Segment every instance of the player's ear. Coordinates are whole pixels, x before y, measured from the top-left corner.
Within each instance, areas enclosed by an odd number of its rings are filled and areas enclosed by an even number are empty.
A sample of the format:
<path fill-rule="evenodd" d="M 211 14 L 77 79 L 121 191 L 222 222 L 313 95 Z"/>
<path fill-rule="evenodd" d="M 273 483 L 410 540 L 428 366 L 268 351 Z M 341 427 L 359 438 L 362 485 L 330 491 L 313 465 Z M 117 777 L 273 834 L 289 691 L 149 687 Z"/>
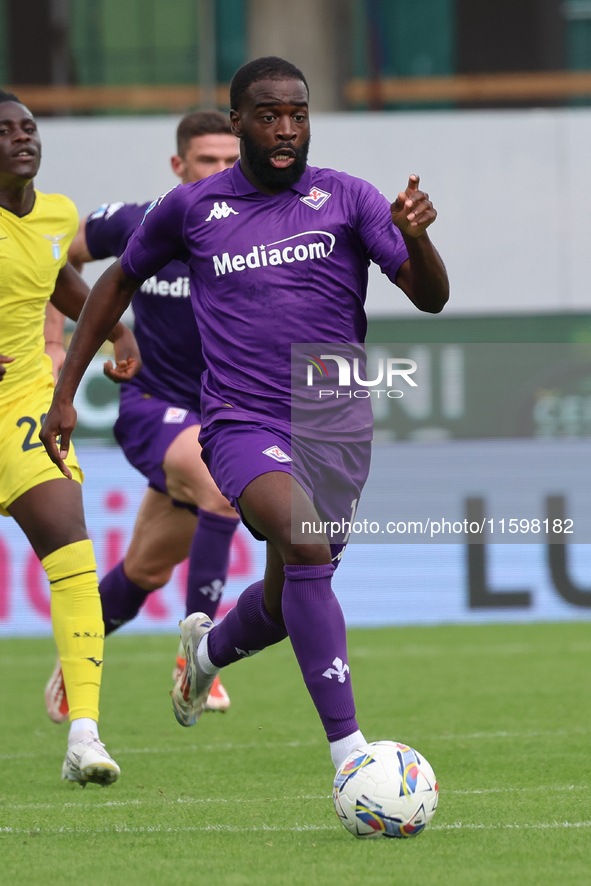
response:
<path fill-rule="evenodd" d="M 242 134 L 242 129 L 241 116 L 239 112 L 235 110 L 230 110 L 230 120 L 232 132 L 237 138 L 241 138 Z"/>
<path fill-rule="evenodd" d="M 171 157 L 171 167 L 175 175 L 181 178 L 185 174 L 186 168 L 186 164 L 184 159 L 180 155 L 176 154 Z"/>

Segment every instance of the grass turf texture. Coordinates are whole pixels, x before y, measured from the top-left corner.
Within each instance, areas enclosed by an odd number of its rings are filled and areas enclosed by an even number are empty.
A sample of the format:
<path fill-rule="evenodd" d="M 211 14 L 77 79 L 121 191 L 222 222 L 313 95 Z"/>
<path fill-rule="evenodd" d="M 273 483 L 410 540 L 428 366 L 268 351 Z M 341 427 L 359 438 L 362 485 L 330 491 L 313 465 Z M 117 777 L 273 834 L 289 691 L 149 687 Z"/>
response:
<path fill-rule="evenodd" d="M 107 641 L 100 735 L 123 770 L 120 782 L 109 788 L 71 786 L 59 780 L 68 727 L 50 723 L 43 708 L 43 687 L 53 665 L 53 643 L 48 640 L 0 640 L 1 715 L 0 720 L 0 884 L 27 883 L 144 886 L 207 883 L 216 886 L 339 884 L 438 882 L 438 886 L 588 883 L 591 840 L 590 788 L 591 782 L 589 680 L 591 641 L 589 624 L 576 624 L 385 629 L 350 631 L 349 654 L 361 724 L 368 740 L 394 738 L 412 744 L 428 758 L 440 778 L 440 807 L 430 827 L 416 839 L 356 841 L 337 821 L 330 796 L 333 774 L 325 738 L 287 641 L 227 670 L 224 676 L 233 704 L 227 715 L 207 714 L 193 729 L 182 729 L 174 720 L 168 694 L 177 641 L 171 637 L 114 636 Z"/>

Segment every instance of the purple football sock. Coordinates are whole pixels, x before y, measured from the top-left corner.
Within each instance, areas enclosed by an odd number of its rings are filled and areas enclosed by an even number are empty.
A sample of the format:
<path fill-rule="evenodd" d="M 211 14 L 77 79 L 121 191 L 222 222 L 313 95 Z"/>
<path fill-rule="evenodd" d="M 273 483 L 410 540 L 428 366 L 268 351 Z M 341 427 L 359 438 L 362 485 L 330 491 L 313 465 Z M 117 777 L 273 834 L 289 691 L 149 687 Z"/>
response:
<path fill-rule="evenodd" d="M 347 659 L 346 632 L 344 617 L 339 603 L 331 588 L 331 578 L 335 568 L 332 564 L 318 566 L 298 565 L 285 565 L 284 570 L 286 578 L 283 592 L 282 610 L 289 637 L 300 666 L 306 686 L 318 711 L 329 741 L 337 741 L 358 730 L 351 681 Z"/>
<path fill-rule="evenodd" d="M 124 624 L 134 619 L 145 601 L 149 593 L 129 580 L 124 571 L 122 561 L 103 577 L 99 585 L 99 591 L 101 599 L 106 636 Z"/>
<path fill-rule="evenodd" d="M 213 665 L 221 668 L 239 659 L 253 654 L 286 638 L 287 634 L 285 628 L 270 617 L 265 608 L 263 600 L 263 581 L 261 580 L 248 587 L 240 596 L 235 607 L 229 611 L 222 621 L 210 631 L 207 637 L 209 658 Z"/>
<path fill-rule="evenodd" d="M 197 528 L 191 544 L 187 582 L 186 601 L 186 615 L 196 612 L 204 612 L 213 620 L 217 611 L 226 581 L 228 572 L 230 548 L 233 535 L 240 521 L 238 518 L 230 518 L 199 509 Z"/>

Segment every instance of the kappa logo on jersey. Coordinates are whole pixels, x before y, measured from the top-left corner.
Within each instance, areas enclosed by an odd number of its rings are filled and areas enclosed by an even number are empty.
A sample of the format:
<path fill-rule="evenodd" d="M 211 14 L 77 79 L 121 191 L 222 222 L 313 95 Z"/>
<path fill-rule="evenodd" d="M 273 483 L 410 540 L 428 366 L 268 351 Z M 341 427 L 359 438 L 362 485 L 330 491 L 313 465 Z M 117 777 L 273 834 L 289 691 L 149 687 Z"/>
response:
<path fill-rule="evenodd" d="M 312 230 L 300 233 L 266 245 L 254 246 L 248 254 L 244 255 L 237 254 L 231 257 L 227 251 L 221 256 L 214 255 L 213 260 L 216 276 L 222 275 L 236 271 L 243 271 L 247 268 L 271 267 L 309 260 L 325 259 L 332 253 L 335 243 L 335 236 L 329 232 Z M 294 245 L 292 241 L 300 241 Z M 309 238 L 315 238 L 311 243 Z"/>
<path fill-rule="evenodd" d="M 185 419 L 188 413 L 188 410 L 177 407 L 168 407 L 164 416 L 163 421 L 165 423 L 182 423 Z"/>
<path fill-rule="evenodd" d="M 328 192 L 323 191 L 317 188 L 312 188 L 309 194 L 300 198 L 302 202 L 316 210 L 320 209 L 329 198 L 332 195 Z"/>
<path fill-rule="evenodd" d="M 226 218 L 233 214 L 234 215 L 238 215 L 239 213 L 231 207 L 224 200 L 221 204 L 216 201 L 205 221 L 209 221 L 213 218 L 218 219 Z"/>
<path fill-rule="evenodd" d="M 60 260 L 61 256 L 61 252 L 60 241 L 67 235 L 64 233 L 53 236 L 51 235 L 43 235 L 43 237 L 51 242 L 52 246 L 52 253 L 53 257 L 56 261 Z"/>
<path fill-rule="evenodd" d="M 262 454 L 266 455 L 271 458 L 272 458 L 278 462 L 283 463 L 291 462 L 292 461 L 291 457 L 284 452 L 280 447 L 276 446 L 272 446 L 262 451 Z"/>
<path fill-rule="evenodd" d="M 113 203 L 107 204 L 103 204 L 93 213 L 89 217 L 89 221 L 98 219 L 103 217 L 107 220 L 126 204 L 121 201 Z"/>

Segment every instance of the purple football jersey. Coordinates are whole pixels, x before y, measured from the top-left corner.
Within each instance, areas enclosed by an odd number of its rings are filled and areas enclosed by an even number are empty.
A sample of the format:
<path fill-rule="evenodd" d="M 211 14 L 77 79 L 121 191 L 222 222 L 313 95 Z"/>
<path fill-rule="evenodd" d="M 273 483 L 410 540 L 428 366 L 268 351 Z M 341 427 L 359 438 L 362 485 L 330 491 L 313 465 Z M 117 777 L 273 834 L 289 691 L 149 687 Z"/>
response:
<path fill-rule="evenodd" d="M 140 373 L 128 383 L 163 400 L 171 402 L 200 414 L 201 376 L 205 368 L 199 335 L 191 302 L 189 274 L 187 266 L 177 260 L 173 260 L 144 282 L 133 298 L 134 330 L 140 349 L 143 364 Z M 96 259 L 121 256 L 131 235 L 141 221 L 149 204 L 111 203 L 102 206 L 88 217 L 86 224 L 86 239 L 89 252 Z"/>
<path fill-rule="evenodd" d="M 299 182 L 274 197 L 262 193 L 247 181 L 238 163 L 231 169 L 196 183 L 178 186 L 153 202 L 122 256 L 122 270 L 133 279 L 145 280 L 174 258 L 185 262 L 189 269 L 193 301 L 208 371 L 204 376 L 201 404 L 203 425 L 215 420 L 262 421 L 289 432 L 291 412 L 291 344 L 297 342 L 363 342 L 367 325 L 364 307 L 370 261 L 374 261 L 394 283 L 399 268 L 408 256 L 401 234 L 392 223 L 388 200 L 370 183 L 333 170 L 308 167 Z M 365 410 L 352 409 L 349 440 L 371 438 Z"/>

